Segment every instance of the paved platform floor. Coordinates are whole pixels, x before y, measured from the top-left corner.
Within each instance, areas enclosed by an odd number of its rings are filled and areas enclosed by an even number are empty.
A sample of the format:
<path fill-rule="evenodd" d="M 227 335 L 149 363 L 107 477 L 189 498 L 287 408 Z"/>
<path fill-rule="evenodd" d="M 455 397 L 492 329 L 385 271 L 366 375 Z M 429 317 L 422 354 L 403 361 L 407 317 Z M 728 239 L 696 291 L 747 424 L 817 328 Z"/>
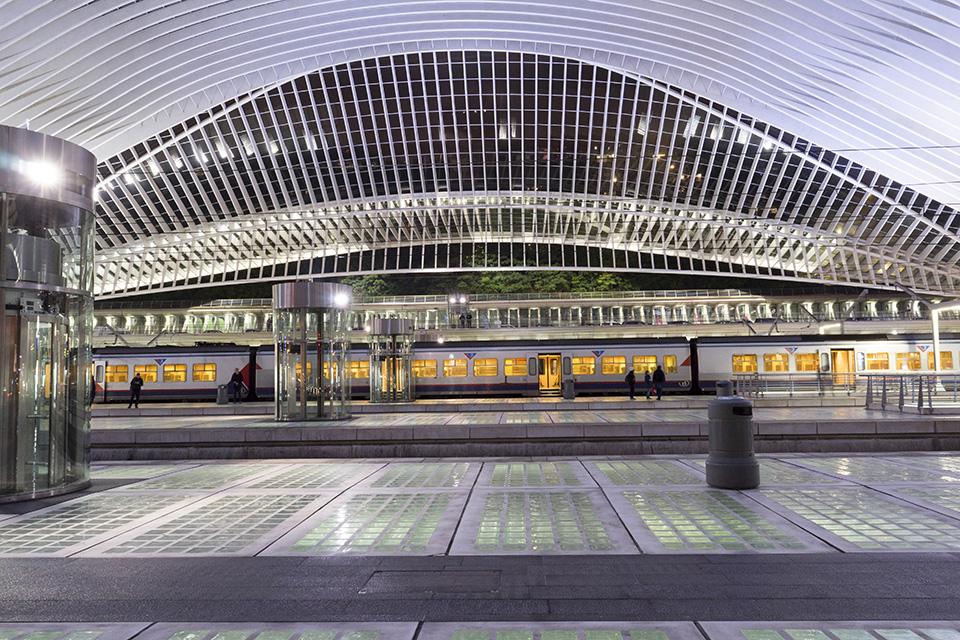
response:
<path fill-rule="evenodd" d="M 747 491 L 714 490 L 704 483 L 704 456 L 198 461 L 96 464 L 92 487 L 81 494 L 27 503 L 0 505 L 0 640 L 432 640 L 960 640 L 960 454 L 761 455 L 761 487 Z"/>

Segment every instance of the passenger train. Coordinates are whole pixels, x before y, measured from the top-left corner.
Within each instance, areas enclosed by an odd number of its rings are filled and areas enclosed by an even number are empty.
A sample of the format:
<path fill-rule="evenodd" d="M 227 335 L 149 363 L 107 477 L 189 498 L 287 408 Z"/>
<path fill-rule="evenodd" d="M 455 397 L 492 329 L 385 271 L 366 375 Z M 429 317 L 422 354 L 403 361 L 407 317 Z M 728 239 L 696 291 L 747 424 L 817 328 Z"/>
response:
<path fill-rule="evenodd" d="M 628 390 L 624 378 L 632 367 L 637 373 L 638 389 L 642 389 L 643 372 L 661 366 L 666 374 L 665 393 L 712 393 L 717 380 L 735 379 L 738 374 L 781 375 L 814 378 L 826 374 L 923 372 L 935 370 L 931 336 L 850 336 L 777 336 L 676 338 L 615 340 L 499 341 L 414 344 L 412 370 L 416 398 L 540 396 L 560 395 L 564 381 L 572 381 L 577 395 L 622 395 Z M 186 348 L 102 348 L 94 352 L 94 375 L 98 401 L 125 400 L 129 397 L 129 382 L 139 372 L 145 381 L 142 391 L 143 400 L 215 400 L 219 386 L 227 384 L 235 368 L 241 370 L 248 385 L 253 375 L 257 398 L 270 399 L 274 394 L 274 347 L 255 348 L 211 345 Z M 369 352 L 366 345 L 358 344 L 351 349 L 348 375 L 354 399 L 369 398 Z M 940 371 L 956 372 L 960 340 L 946 334 L 940 340 Z"/>

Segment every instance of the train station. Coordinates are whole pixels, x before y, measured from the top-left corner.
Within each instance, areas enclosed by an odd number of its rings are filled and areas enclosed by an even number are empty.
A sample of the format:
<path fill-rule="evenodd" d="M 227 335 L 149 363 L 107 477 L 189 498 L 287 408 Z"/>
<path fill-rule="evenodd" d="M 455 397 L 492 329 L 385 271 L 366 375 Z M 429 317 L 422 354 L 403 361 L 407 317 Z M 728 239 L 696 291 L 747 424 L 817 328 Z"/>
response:
<path fill-rule="evenodd" d="M 363 0 L 11 0 L 0 4 L 0 283 L 5 307 L 0 337 L 0 640 L 960 640 L 960 85 L 960 5 L 932 0 L 731 2 Z M 443 281 L 428 293 L 383 284 Z"/>

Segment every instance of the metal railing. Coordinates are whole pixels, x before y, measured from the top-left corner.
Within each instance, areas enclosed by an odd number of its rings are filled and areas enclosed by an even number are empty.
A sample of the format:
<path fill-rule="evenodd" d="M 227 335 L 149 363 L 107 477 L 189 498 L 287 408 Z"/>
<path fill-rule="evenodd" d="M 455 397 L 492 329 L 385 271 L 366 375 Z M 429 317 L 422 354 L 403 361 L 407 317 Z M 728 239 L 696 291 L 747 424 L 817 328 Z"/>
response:
<path fill-rule="evenodd" d="M 828 396 L 845 395 L 850 396 L 866 391 L 866 386 L 862 376 L 852 373 L 830 373 L 811 372 L 807 373 L 770 373 L 761 375 L 757 373 L 741 373 L 735 375 L 737 393 L 745 397 L 761 398 L 769 395 L 794 397 L 799 396 Z"/>
<path fill-rule="evenodd" d="M 915 411 L 921 414 L 928 414 L 960 411 L 960 374 L 952 373 L 929 373 L 917 374 L 873 374 L 865 376 L 867 380 L 866 399 L 865 406 L 871 409 L 908 411 Z"/>

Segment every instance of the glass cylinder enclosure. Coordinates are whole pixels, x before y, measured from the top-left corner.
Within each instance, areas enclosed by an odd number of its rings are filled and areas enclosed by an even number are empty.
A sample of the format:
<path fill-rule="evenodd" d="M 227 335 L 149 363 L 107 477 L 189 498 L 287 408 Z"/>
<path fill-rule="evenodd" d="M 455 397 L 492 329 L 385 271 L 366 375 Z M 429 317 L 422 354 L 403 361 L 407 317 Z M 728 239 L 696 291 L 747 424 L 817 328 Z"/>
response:
<path fill-rule="evenodd" d="M 4 305 L 0 336 L 0 502 L 35 498 L 81 489 L 89 484 L 89 425 L 92 388 L 90 342 L 93 314 L 93 270 L 95 157 L 83 148 L 47 135 L 0 125 L 0 292 Z"/>
<path fill-rule="evenodd" d="M 351 309 L 352 289 L 348 286 L 331 283 L 295 282 L 275 285 L 273 289 L 274 331 L 276 362 L 275 372 L 276 406 L 275 416 L 278 421 L 333 420 L 348 418 L 350 414 L 350 386 L 349 381 Z"/>
<path fill-rule="evenodd" d="M 390 403 L 411 402 L 414 398 L 414 379 L 412 373 L 413 322 L 407 319 L 393 318 L 379 318 L 374 320 L 371 330 L 370 341 L 370 401 L 376 403 Z"/>

